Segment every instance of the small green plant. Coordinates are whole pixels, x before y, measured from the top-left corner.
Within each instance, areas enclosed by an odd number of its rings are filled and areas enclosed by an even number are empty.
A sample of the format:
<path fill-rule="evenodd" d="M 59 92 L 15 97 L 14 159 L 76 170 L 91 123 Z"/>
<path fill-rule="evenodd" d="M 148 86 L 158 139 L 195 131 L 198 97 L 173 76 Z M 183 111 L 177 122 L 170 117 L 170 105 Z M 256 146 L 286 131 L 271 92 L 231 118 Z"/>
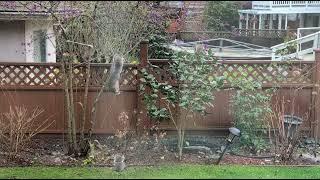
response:
<path fill-rule="evenodd" d="M 88 154 L 87 153 L 87 158 L 83 160 L 83 164 L 82 164 L 83 166 L 90 165 L 94 164 L 95 160 L 95 146 L 94 144 L 89 142 L 90 148 L 90 150 Z"/>
<path fill-rule="evenodd" d="M 83 164 L 81 165 L 85 166 L 88 165 L 93 164 L 94 160 L 95 159 L 91 156 L 83 160 Z"/>
<path fill-rule="evenodd" d="M 280 55 L 282 56 L 291 54 L 296 52 L 297 50 L 297 42 L 293 41 L 294 42 L 290 42 L 290 41 L 295 39 L 296 38 L 292 35 L 287 35 L 284 39 L 284 43 L 288 43 L 286 47 L 282 49 L 280 49 L 275 52 L 277 54 L 275 55 Z"/>
<path fill-rule="evenodd" d="M 250 79 L 240 78 L 232 81 L 233 87 L 237 88 L 235 93 L 231 99 L 232 109 L 232 113 L 234 116 L 234 120 L 235 126 L 241 130 L 242 134 L 240 141 L 240 146 L 250 150 L 250 152 L 255 154 L 264 149 L 266 144 L 266 143 L 263 137 L 266 133 L 265 119 L 268 113 L 272 112 L 270 105 L 271 97 L 271 93 L 268 91 L 263 91 L 261 83 Z"/>

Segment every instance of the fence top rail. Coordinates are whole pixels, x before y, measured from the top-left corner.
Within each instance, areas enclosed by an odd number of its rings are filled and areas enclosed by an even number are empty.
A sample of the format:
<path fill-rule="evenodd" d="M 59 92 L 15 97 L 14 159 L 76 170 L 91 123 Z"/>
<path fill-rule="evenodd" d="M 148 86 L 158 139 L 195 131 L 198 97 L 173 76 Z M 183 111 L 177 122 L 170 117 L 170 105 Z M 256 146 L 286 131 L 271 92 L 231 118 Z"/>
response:
<path fill-rule="evenodd" d="M 53 66 L 58 67 L 62 65 L 59 63 L 41 63 L 25 62 L 0 62 L 0 65 L 11 66 Z M 91 66 L 94 67 L 111 67 L 112 64 L 110 63 L 91 63 Z M 124 63 L 124 66 L 127 67 L 136 67 L 137 65 L 138 64 Z M 87 64 L 81 63 L 83 64 L 78 63 L 80 64 L 73 64 L 76 66 L 84 66 Z"/>
<path fill-rule="evenodd" d="M 219 60 L 216 62 L 223 64 L 313 64 L 316 62 L 314 61 L 292 61 L 288 62 L 284 61 L 280 61 L 264 60 Z M 166 59 L 149 59 L 148 61 L 153 64 L 159 63 L 160 64 L 167 63 L 171 61 L 172 60 Z M 209 61 L 208 63 L 213 63 Z"/>

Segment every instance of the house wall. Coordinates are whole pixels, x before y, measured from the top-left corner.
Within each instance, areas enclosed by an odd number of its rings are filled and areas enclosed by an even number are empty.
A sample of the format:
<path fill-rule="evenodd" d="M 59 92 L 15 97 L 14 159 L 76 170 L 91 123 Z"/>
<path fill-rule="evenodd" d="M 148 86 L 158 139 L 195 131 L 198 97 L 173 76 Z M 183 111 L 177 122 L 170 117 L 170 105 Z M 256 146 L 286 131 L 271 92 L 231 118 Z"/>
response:
<path fill-rule="evenodd" d="M 56 53 L 55 46 L 56 42 L 53 29 L 53 24 L 51 21 L 45 20 L 26 20 L 25 25 L 25 31 L 26 37 L 25 35 L 26 49 L 26 62 L 34 62 L 33 39 L 33 32 L 39 30 L 45 30 L 47 34 L 46 43 L 46 58 L 47 62 L 56 62 Z"/>
<path fill-rule="evenodd" d="M 24 33 L 25 29 L 25 25 L 24 21 L 0 21 L 0 62 L 24 62 L 26 61 L 25 52 L 25 38 Z"/>

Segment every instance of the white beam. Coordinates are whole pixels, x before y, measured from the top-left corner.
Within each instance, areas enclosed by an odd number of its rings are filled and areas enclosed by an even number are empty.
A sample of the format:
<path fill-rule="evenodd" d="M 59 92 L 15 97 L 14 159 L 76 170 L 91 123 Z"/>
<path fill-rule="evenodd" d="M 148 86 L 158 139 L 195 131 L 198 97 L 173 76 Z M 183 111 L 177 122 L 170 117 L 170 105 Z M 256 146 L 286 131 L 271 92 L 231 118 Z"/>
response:
<path fill-rule="evenodd" d="M 242 23 L 241 16 L 242 18 L 242 13 L 239 13 L 239 29 L 242 29 Z"/>
<path fill-rule="evenodd" d="M 259 30 L 262 29 L 262 14 L 260 14 L 259 17 L 259 28 L 258 26 Z"/>
<path fill-rule="evenodd" d="M 254 29 L 256 29 L 256 15 L 254 15 L 253 28 Z"/>
<path fill-rule="evenodd" d="M 278 14 L 278 29 L 281 30 L 282 22 L 282 15 L 280 14 Z"/>
<path fill-rule="evenodd" d="M 287 30 L 288 19 L 288 15 L 286 13 L 285 20 L 285 30 Z M 290 2 L 291 2 L 291 1 L 290 0 Z"/>
<path fill-rule="evenodd" d="M 299 16 L 299 28 L 303 28 L 304 26 L 304 14 L 300 13 Z"/>
<path fill-rule="evenodd" d="M 249 29 L 249 14 L 247 12 L 246 17 L 246 29 Z"/>
<path fill-rule="evenodd" d="M 273 29 L 273 14 L 270 14 L 269 17 L 269 29 Z"/>

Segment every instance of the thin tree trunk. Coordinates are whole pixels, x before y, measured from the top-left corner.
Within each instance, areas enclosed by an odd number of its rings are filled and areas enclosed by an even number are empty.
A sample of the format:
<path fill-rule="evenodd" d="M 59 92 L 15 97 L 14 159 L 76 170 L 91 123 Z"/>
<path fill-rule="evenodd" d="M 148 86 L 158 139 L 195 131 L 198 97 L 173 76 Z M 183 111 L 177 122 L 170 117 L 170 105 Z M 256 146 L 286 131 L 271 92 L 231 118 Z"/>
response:
<path fill-rule="evenodd" d="M 84 96 L 83 107 L 83 111 L 81 127 L 81 132 L 80 143 L 83 147 L 84 145 L 84 133 L 85 129 L 86 115 L 87 108 L 88 94 L 89 85 L 90 75 L 91 66 L 90 65 L 90 59 L 87 63 L 86 79 L 85 88 Z"/>
<path fill-rule="evenodd" d="M 181 143 L 182 139 L 181 126 L 179 126 L 178 135 L 178 152 L 180 162 L 182 159 L 182 150 Z"/>
<path fill-rule="evenodd" d="M 81 127 L 82 128 L 81 131 L 80 143 L 82 147 L 81 147 L 82 149 L 85 148 L 84 137 L 85 126 L 86 118 L 87 107 L 88 95 L 89 83 L 90 79 L 91 67 L 91 58 L 94 54 L 94 50 L 92 49 L 90 49 L 89 52 L 89 58 L 87 60 L 87 71 L 86 82 L 85 87 L 83 107 L 83 117 Z M 93 19 L 94 21 L 96 17 L 96 13 L 97 5 L 99 1 L 96 1 L 95 4 L 93 14 L 92 20 Z M 92 32 L 92 30 L 90 34 L 91 36 Z"/>
<path fill-rule="evenodd" d="M 72 123 L 71 119 L 70 100 L 69 92 L 68 88 L 69 78 L 67 78 L 65 63 L 64 61 L 62 64 L 62 68 L 64 75 L 64 83 L 65 99 L 67 110 L 67 121 L 68 139 L 68 154 L 72 154 L 73 152 L 72 132 L 72 127 L 71 129 Z"/>
<path fill-rule="evenodd" d="M 73 70 L 72 63 L 69 63 L 69 88 L 70 94 L 69 92 L 70 98 L 70 113 L 72 129 L 72 138 L 74 151 L 77 151 L 77 147 L 76 132 L 76 126 L 75 117 L 74 106 L 73 89 Z"/>

